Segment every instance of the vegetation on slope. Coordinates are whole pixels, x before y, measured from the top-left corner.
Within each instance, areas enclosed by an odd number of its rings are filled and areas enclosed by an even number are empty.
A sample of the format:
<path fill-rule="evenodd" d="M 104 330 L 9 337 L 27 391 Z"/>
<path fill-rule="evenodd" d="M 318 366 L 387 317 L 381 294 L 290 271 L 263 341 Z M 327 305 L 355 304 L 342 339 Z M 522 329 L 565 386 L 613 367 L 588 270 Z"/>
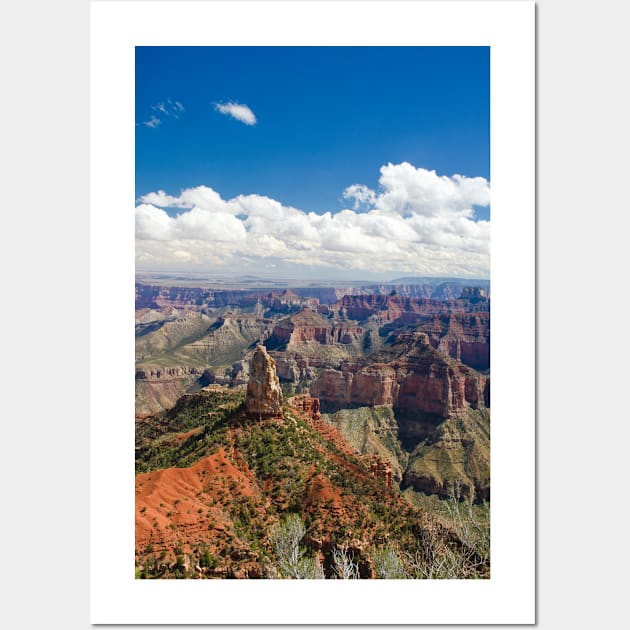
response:
<path fill-rule="evenodd" d="M 298 518 L 305 528 L 298 541 L 304 552 L 301 557 L 315 558 L 325 577 L 339 576 L 340 566 L 361 577 L 379 577 L 380 560 L 395 557 L 404 565 L 404 576 L 412 577 L 412 561 L 418 563 L 429 540 L 439 558 L 469 555 L 468 549 L 453 529 L 408 503 L 396 489 L 389 490 L 384 480 L 373 475 L 366 464 L 333 429 L 324 432 L 294 410 L 285 406 L 284 419 L 247 419 L 242 412 L 243 391 L 213 388 L 183 397 L 170 412 L 137 425 L 136 533 L 137 577 L 292 577 L 283 570 L 274 532 L 288 518 Z M 458 577 L 485 577 L 488 573 L 488 563 L 477 556 L 461 563 Z"/>
<path fill-rule="evenodd" d="M 482 408 L 477 410 L 469 409 L 463 410 L 455 417 L 445 419 L 425 438 L 421 440 L 409 455 L 409 461 L 403 480 L 405 486 L 410 486 L 419 491 L 444 497 L 450 496 L 457 481 L 460 485 L 460 491 L 464 496 L 487 500 L 490 498 L 490 423 L 488 410 Z"/>
<path fill-rule="evenodd" d="M 188 467 L 205 455 L 216 452 L 219 447 L 227 445 L 228 439 L 228 419 L 244 407 L 245 393 L 244 388 L 229 390 L 218 388 L 209 388 L 196 393 L 183 395 L 172 409 L 162 414 L 145 419 L 136 422 L 136 472 L 147 472 L 158 469 L 172 467 Z"/>

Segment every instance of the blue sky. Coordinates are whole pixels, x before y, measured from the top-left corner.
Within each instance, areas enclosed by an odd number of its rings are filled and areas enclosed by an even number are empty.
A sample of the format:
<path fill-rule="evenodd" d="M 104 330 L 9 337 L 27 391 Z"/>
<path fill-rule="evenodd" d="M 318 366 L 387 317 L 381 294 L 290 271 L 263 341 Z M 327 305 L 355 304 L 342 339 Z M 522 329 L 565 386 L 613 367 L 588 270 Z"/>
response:
<path fill-rule="evenodd" d="M 455 240 L 433 236 L 448 213 L 452 220 L 445 229 L 469 241 L 477 227 L 484 238 L 489 217 L 489 197 L 465 193 L 465 203 L 448 198 L 442 210 L 435 204 L 446 195 L 438 179 L 458 174 L 475 182 L 490 179 L 489 48 L 453 47 L 137 47 L 136 52 L 136 196 L 142 213 L 138 235 L 146 255 L 138 260 L 138 266 L 162 268 L 178 261 L 198 267 L 228 265 L 241 258 L 229 250 L 230 237 L 220 238 L 222 225 L 228 232 L 230 221 L 219 216 L 218 242 L 206 246 L 214 252 L 206 257 L 182 225 L 215 220 L 221 212 L 239 218 L 247 235 L 253 230 L 246 218 L 270 214 L 259 204 L 261 197 L 307 214 L 339 213 L 370 214 L 378 226 L 357 217 L 346 216 L 349 252 L 356 249 L 351 232 L 361 223 L 355 240 L 376 237 L 385 215 L 393 212 L 400 220 L 419 217 L 411 226 L 418 239 L 403 237 L 417 252 L 426 251 L 417 271 L 430 275 L 466 273 L 466 267 L 449 267 L 447 251 L 435 256 L 436 248 L 453 246 Z M 342 227 L 333 223 L 324 227 L 315 218 L 294 231 L 296 246 L 285 238 L 282 246 L 276 243 L 268 250 L 285 266 L 305 264 L 296 250 L 314 248 L 307 231 Z M 202 186 L 228 201 L 245 195 L 244 207 L 218 206 L 181 193 Z M 395 251 L 390 261 L 381 260 L 377 273 L 412 271 L 413 260 Z M 313 257 L 319 267 L 339 268 L 340 256 Z M 318 244 L 320 252 L 341 250 L 344 244 L 334 237 Z M 148 241 L 170 243 L 171 254 L 160 257 Z M 470 266 L 471 275 L 479 275 L 487 265 L 478 257 Z M 358 251 L 350 267 L 369 272 Z M 383 238 L 396 239 L 399 228 L 392 225 Z M 259 255 L 250 262 L 243 259 L 243 270 L 260 264 Z M 486 247 L 468 243 L 467 249 L 478 254 Z M 167 221 L 157 208 L 169 218 L 182 220 L 167 229 Z M 427 195 L 436 202 L 429 209 L 421 204 Z M 173 241 L 178 241 L 179 259 L 173 257 Z M 362 254 L 369 255 L 370 247 L 382 250 L 374 240 Z M 443 220 L 427 226 L 427 215 Z M 452 222 L 463 218 L 476 226 L 467 225 Z M 164 191 L 169 200 L 158 199 L 157 191 Z M 411 197 L 395 205 L 401 195 Z M 396 167 L 405 164 L 417 171 Z M 426 174 L 435 171 L 435 182 Z M 392 172 L 381 171 L 389 164 Z"/>

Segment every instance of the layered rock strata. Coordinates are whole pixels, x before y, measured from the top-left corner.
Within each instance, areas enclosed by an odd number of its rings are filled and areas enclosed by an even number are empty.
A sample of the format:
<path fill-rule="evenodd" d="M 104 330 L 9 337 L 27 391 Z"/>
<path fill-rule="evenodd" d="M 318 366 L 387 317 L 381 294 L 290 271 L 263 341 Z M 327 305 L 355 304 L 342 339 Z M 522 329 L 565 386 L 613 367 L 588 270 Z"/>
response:
<path fill-rule="evenodd" d="M 391 405 L 396 408 L 407 409 L 446 418 L 467 407 L 489 406 L 487 382 L 488 378 L 462 364 L 449 359 L 431 347 L 427 335 L 416 333 L 408 336 L 413 336 L 415 346 L 409 353 L 389 362 L 367 364 L 366 360 L 344 361 L 338 369 L 323 369 L 310 388 L 310 393 L 335 407 Z"/>
<path fill-rule="evenodd" d="M 157 367 L 153 368 L 147 367 L 143 367 L 136 369 L 135 378 L 137 380 L 154 381 L 164 381 L 181 378 L 192 375 L 201 376 L 204 371 L 198 367 Z"/>
<path fill-rule="evenodd" d="M 342 344 L 348 345 L 360 340 L 363 334 L 363 328 L 345 323 L 336 323 L 326 319 L 309 308 L 283 320 L 276 325 L 270 338 L 270 345 L 289 348 L 314 342 L 324 345 Z"/>

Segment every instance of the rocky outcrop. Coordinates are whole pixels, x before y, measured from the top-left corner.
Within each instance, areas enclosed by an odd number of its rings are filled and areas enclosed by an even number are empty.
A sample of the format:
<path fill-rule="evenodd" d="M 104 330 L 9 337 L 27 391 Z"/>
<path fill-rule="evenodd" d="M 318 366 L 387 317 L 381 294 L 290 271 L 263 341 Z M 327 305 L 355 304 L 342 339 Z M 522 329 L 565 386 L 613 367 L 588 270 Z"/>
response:
<path fill-rule="evenodd" d="M 305 416 L 310 420 L 314 422 L 321 420 L 320 406 L 320 402 L 318 398 L 311 397 L 311 396 L 302 394 L 292 397 L 288 401 L 292 408 Z"/>
<path fill-rule="evenodd" d="M 340 407 L 356 405 L 367 405 L 371 406 L 384 405 L 392 405 L 398 396 L 399 386 L 395 369 L 388 365 L 379 363 L 366 365 L 364 361 L 347 361 L 342 364 L 339 370 L 329 368 L 322 370 L 319 376 L 310 389 L 312 395 L 317 396 L 326 401 L 334 403 Z"/>
<path fill-rule="evenodd" d="M 203 369 L 192 367 L 140 367 L 136 369 L 135 376 L 135 380 L 154 381 L 158 381 L 162 382 L 170 380 L 179 379 L 189 376 L 195 376 L 200 377 L 203 373 Z"/>
<path fill-rule="evenodd" d="M 180 308 L 185 307 L 196 307 L 209 304 L 213 297 L 213 290 L 194 287 L 184 287 L 178 286 L 172 287 L 137 283 L 135 289 L 135 297 L 136 309 L 147 308 L 155 309 L 167 306 L 171 306 Z"/>
<path fill-rule="evenodd" d="M 390 462 L 376 455 L 369 457 L 369 467 L 371 474 L 375 477 L 383 479 L 387 487 L 391 489 L 392 485 L 392 466 Z"/>
<path fill-rule="evenodd" d="M 371 286 L 367 287 L 317 287 L 295 288 L 292 289 L 294 293 L 303 297 L 309 297 L 316 298 L 320 304 L 334 304 L 345 295 L 365 295 L 374 292 L 375 287 Z"/>
<path fill-rule="evenodd" d="M 392 280 L 390 285 L 381 285 L 376 292 L 383 293 L 390 293 L 393 289 L 400 295 L 415 297 L 422 297 L 443 300 L 449 300 L 458 298 L 466 288 L 482 288 L 489 296 L 490 283 L 486 280 L 450 280 L 431 278 L 404 277 Z"/>
<path fill-rule="evenodd" d="M 292 313 L 297 312 L 305 308 L 316 310 L 319 305 L 319 299 L 312 297 L 302 297 L 298 295 L 291 290 L 289 288 L 281 293 L 271 292 L 262 298 L 261 303 L 270 309 L 270 312 L 279 314 L 284 313 Z"/>
<path fill-rule="evenodd" d="M 481 287 L 464 287 L 461 292 L 460 299 L 467 299 L 473 301 L 480 301 L 488 299 L 488 295 L 486 289 Z"/>
<path fill-rule="evenodd" d="M 360 340 L 364 332 L 362 327 L 332 322 L 322 317 L 311 309 L 305 309 L 300 312 L 281 321 L 274 328 L 269 341 L 271 347 L 282 347 L 289 348 L 313 342 L 323 345 L 343 344 L 348 345 Z"/>
<path fill-rule="evenodd" d="M 246 405 L 247 415 L 252 418 L 282 417 L 282 393 L 273 358 L 267 352 L 263 345 L 258 345 L 252 357 L 250 365 L 250 372 L 247 390 Z"/>
<path fill-rule="evenodd" d="M 356 296 L 346 295 L 330 310 L 336 310 L 340 318 L 363 321 L 376 316 L 381 322 L 389 322 L 398 320 L 406 322 L 416 322 L 420 316 L 449 313 L 456 311 L 465 312 L 466 308 L 465 302 L 457 300 L 439 300 L 392 295 L 370 294 L 372 295 Z"/>
<path fill-rule="evenodd" d="M 208 288 L 194 287 L 152 285 L 136 283 L 135 296 L 136 309 L 174 307 L 184 310 L 197 309 L 204 307 L 219 308 L 230 306 L 239 306 L 243 307 L 254 306 L 264 294 L 264 290 L 259 289 L 237 290 L 216 290 Z"/>
<path fill-rule="evenodd" d="M 341 408 L 355 405 L 362 406 L 391 405 L 395 407 L 446 418 L 467 407 L 490 406 L 486 396 L 488 389 L 486 385 L 487 377 L 439 353 L 430 346 L 428 336 L 420 332 L 406 335 L 400 335 L 398 345 L 411 345 L 408 351 L 397 359 L 386 362 L 344 361 L 339 369 L 324 369 L 310 388 L 310 394 L 318 397 L 332 408 Z"/>
<path fill-rule="evenodd" d="M 490 366 L 490 312 L 475 312 L 473 313 L 458 313 L 437 315 L 425 321 L 418 322 L 417 330 L 428 333 L 431 345 L 439 351 L 478 370 L 488 370 Z"/>
<path fill-rule="evenodd" d="M 284 353 L 273 352 L 271 353 L 275 360 L 277 373 L 281 380 L 295 384 L 303 380 L 312 380 L 316 375 L 314 361 L 300 354 L 296 354 L 288 356 Z"/>
<path fill-rule="evenodd" d="M 460 299 L 454 300 L 425 299 L 391 295 L 346 296 L 338 303 L 330 307 L 326 307 L 329 314 L 342 320 L 347 319 L 363 322 L 370 320 L 378 322 L 382 332 L 396 331 L 412 326 L 417 332 L 427 332 L 432 346 L 445 354 L 478 370 L 487 371 L 490 366 L 490 303 L 483 288 L 471 287 Z"/>
<path fill-rule="evenodd" d="M 242 360 L 236 362 L 231 366 L 224 369 L 214 368 L 204 370 L 203 377 L 208 384 L 216 384 L 234 387 L 241 385 L 246 385 L 249 381 L 250 360 Z"/>
<path fill-rule="evenodd" d="M 346 295 L 337 303 L 328 307 L 329 311 L 338 313 L 339 317 L 361 321 L 376 316 L 384 322 L 402 319 L 409 322 L 417 320 L 419 316 L 446 314 L 457 312 L 489 312 L 489 300 L 484 290 L 477 288 L 471 288 L 458 299 L 437 299 L 405 296 L 397 294 L 395 290 L 390 294 L 373 293 L 368 295 Z"/>

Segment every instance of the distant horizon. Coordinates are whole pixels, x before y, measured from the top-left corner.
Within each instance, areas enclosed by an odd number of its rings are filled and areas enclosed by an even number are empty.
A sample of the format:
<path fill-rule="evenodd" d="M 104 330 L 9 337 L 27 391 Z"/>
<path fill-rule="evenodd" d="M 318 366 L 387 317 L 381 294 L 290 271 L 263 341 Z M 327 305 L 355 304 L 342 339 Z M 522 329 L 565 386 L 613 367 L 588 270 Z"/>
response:
<path fill-rule="evenodd" d="M 352 276 L 351 275 L 336 277 L 322 275 L 298 277 L 263 272 L 259 273 L 240 273 L 236 272 L 214 273 L 202 270 L 198 271 L 170 269 L 136 269 L 136 281 L 140 276 L 161 277 L 165 279 L 179 279 L 183 281 L 189 277 L 191 282 L 200 281 L 207 283 L 218 282 L 238 282 L 242 283 L 259 281 L 269 283 L 292 283 L 292 286 L 300 286 L 296 283 L 304 285 L 314 285 L 318 283 L 341 283 L 358 284 L 363 283 L 369 285 L 404 283 L 415 284 L 444 282 L 461 282 L 490 283 L 490 277 L 433 276 L 421 276 L 388 274 L 385 278 L 375 278 Z"/>

